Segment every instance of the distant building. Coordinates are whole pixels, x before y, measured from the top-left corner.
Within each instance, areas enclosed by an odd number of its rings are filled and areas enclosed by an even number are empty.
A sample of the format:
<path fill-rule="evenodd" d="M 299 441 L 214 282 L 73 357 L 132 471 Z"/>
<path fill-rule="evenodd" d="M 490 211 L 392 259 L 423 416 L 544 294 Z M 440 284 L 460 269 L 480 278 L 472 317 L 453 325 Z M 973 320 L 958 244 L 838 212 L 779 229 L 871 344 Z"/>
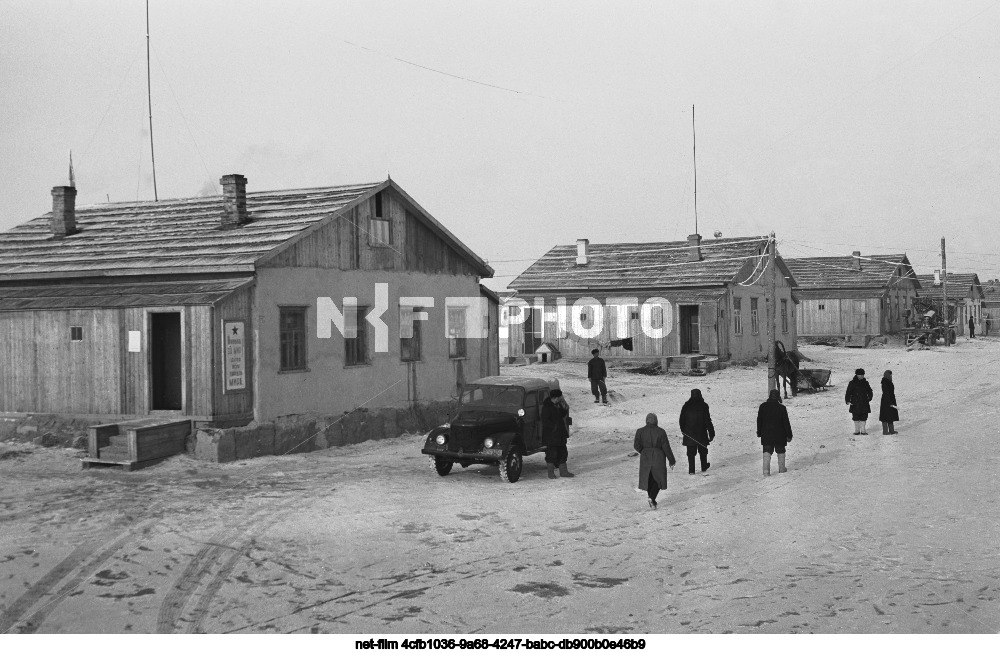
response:
<path fill-rule="evenodd" d="M 793 258 L 784 260 L 797 282 L 796 294 L 800 301 L 798 320 L 798 332 L 801 337 L 865 337 L 896 333 L 905 326 L 920 285 L 906 254 L 884 254 L 862 256 L 858 250 L 850 256 L 836 257 Z"/>
<path fill-rule="evenodd" d="M 957 326 L 956 331 L 958 335 L 967 335 L 970 315 L 975 320 L 977 333 L 982 334 L 985 328 L 985 319 L 983 315 L 983 301 L 986 295 L 976 273 L 958 273 L 948 272 L 946 276 L 949 311 L 948 319 L 954 321 Z M 934 306 L 939 306 L 944 301 L 944 285 L 936 275 L 917 275 L 921 285 L 919 296 L 930 300 Z"/>
<path fill-rule="evenodd" d="M 768 237 L 724 238 L 704 241 L 696 234 L 686 241 L 615 244 L 590 244 L 588 240 L 554 247 L 508 285 L 522 305 L 516 307 L 513 298 L 506 301 L 509 309 L 525 312 L 509 326 L 508 357 L 512 359 L 533 354 L 545 343 L 555 347 L 563 358 L 590 359 L 592 348 L 601 347 L 603 358 L 653 360 L 698 354 L 730 361 L 767 357 L 767 323 L 766 286 L 770 278 L 767 267 Z M 797 348 L 795 305 L 791 290 L 795 281 L 779 255 L 776 259 L 775 294 L 778 309 L 774 317 L 777 338 L 790 350 Z M 664 337 L 649 336 L 662 328 Z M 590 304 L 600 304 L 599 313 Z M 599 314 L 603 323 L 594 322 Z"/>
<path fill-rule="evenodd" d="M 982 310 L 983 334 L 996 333 L 1000 328 L 1000 279 L 992 279 L 981 285 L 984 294 L 982 302 Z"/>
<path fill-rule="evenodd" d="M 392 181 L 310 189 L 247 193 L 243 175 L 222 177 L 223 196 L 75 207 L 76 188 L 53 188 L 53 211 L 0 235 L 0 412 L 40 412 L 100 416 L 176 415 L 214 424 L 233 424 L 303 413 L 335 414 L 359 407 L 399 406 L 416 400 L 452 397 L 466 380 L 499 373 L 497 296 L 479 284 L 494 271 Z M 347 312 L 344 297 L 357 297 L 357 333 L 348 337 L 317 313 L 332 306 Z M 421 297 L 429 320 L 417 323 L 410 337 L 401 338 L 402 297 Z M 483 338 L 451 338 L 446 331 L 446 315 L 453 330 L 482 309 Z M 379 352 L 377 325 L 364 317 L 384 299 L 387 303 L 381 318 L 388 328 L 388 353 Z M 446 297 L 485 298 L 472 308 L 446 307 Z"/>

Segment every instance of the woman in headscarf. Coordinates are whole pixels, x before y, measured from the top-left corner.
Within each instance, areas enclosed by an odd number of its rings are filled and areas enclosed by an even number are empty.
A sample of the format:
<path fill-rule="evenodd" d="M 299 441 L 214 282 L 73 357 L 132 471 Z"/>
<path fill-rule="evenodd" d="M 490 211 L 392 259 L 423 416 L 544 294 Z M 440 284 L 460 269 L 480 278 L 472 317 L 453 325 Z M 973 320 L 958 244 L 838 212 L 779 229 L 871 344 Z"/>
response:
<path fill-rule="evenodd" d="M 883 429 L 883 434 L 897 434 L 893 425 L 895 421 L 899 421 L 899 418 L 891 370 L 886 370 L 881 381 L 882 395 L 881 394 L 879 419 L 882 423 Z"/>
<path fill-rule="evenodd" d="M 865 369 L 857 368 L 853 379 L 848 384 L 845 395 L 845 401 L 849 406 L 855 426 L 854 434 L 867 434 L 866 427 L 866 422 L 871 411 L 870 402 L 873 398 L 873 392 L 871 386 L 865 378 Z"/>
<path fill-rule="evenodd" d="M 763 449 L 763 476 L 770 476 L 770 465 L 771 455 L 776 452 L 778 456 L 779 473 L 787 471 L 785 464 L 785 446 L 793 437 L 786 407 L 782 406 L 780 390 L 770 390 L 769 399 L 760 405 L 757 420 L 757 437 L 760 438 Z"/>
<path fill-rule="evenodd" d="M 637 430 L 634 441 L 634 448 L 640 454 L 639 489 L 647 492 L 649 506 L 653 509 L 657 508 L 656 498 L 661 488 L 665 489 L 667 485 L 667 464 L 668 460 L 671 468 L 675 465 L 675 459 L 670 447 L 666 432 L 657 425 L 657 416 L 651 413 L 646 416 L 646 426 Z"/>
<path fill-rule="evenodd" d="M 695 456 L 700 454 L 701 471 L 706 473 L 711 464 L 707 461 L 708 445 L 715 437 L 715 432 L 708 404 L 704 401 L 700 389 L 691 389 L 691 396 L 682 408 L 679 419 L 679 423 L 683 438 L 682 444 L 686 447 L 689 466 L 689 474 L 695 474 Z"/>

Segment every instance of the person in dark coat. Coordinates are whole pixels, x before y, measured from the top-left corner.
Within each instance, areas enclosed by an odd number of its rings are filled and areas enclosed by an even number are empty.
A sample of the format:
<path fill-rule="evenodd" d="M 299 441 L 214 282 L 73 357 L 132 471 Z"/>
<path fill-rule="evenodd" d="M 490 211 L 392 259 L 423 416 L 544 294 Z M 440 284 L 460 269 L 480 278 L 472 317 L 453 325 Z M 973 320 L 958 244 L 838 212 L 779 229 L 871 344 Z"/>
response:
<path fill-rule="evenodd" d="M 975 338 L 975 320 L 973 316 L 970 316 L 968 324 L 969 330 L 970 338 Z"/>
<path fill-rule="evenodd" d="M 683 438 L 682 444 L 686 447 L 689 466 L 689 474 L 695 474 L 695 456 L 700 455 L 701 470 L 703 473 L 707 471 L 711 464 L 707 461 L 708 445 L 715 437 L 715 430 L 712 421 L 708 404 L 704 401 L 700 389 L 692 389 L 690 398 L 682 408 L 679 419 L 679 423 Z"/>
<path fill-rule="evenodd" d="M 894 389 L 894 384 L 892 380 L 892 374 L 890 370 L 886 370 L 881 381 L 882 395 L 881 394 L 879 419 L 883 427 L 883 434 L 897 434 L 893 426 L 894 422 L 899 421 L 899 417 Z"/>
<path fill-rule="evenodd" d="M 588 376 L 591 386 L 591 391 L 595 398 L 594 403 L 598 403 L 602 400 L 604 404 L 608 403 L 607 396 L 608 392 L 605 381 L 607 374 L 607 370 L 605 362 L 599 355 L 600 350 L 596 348 L 592 350 L 593 358 L 588 363 Z"/>
<path fill-rule="evenodd" d="M 855 377 L 849 382 L 845 395 L 845 401 L 849 406 L 855 426 L 854 434 L 867 434 L 866 427 L 866 422 L 871 411 L 870 402 L 873 398 L 873 392 L 871 386 L 865 378 L 865 370 L 860 368 L 855 371 Z"/>
<path fill-rule="evenodd" d="M 555 470 L 558 466 L 561 477 L 574 477 L 567 467 L 568 452 L 567 443 L 569 435 L 567 421 L 569 407 L 558 388 L 552 390 L 547 398 L 543 401 L 541 410 L 542 432 L 542 443 L 546 446 L 545 457 L 549 479 L 556 479 Z"/>
<path fill-rule="evenodd" d="M 770 391 L 768 400 L 759 406 L 757 421 L 757 437 L 760 438 L 763 449 L 763 476 L 769 476 L 771 455 L 776 452 L 778 457 L 779 473 L 786 472 L 785 460 L 786 444 L 791 441 L 793 436 L 787 410 L 782 404 L 780 391 L 775 389 Z"/>
<path fill-rule="evenodd" d="M 634 440 L 634 449 L 640 454 L 639 483 L 638 488 L 647 492 L 649 506 L 653 509 L 657 508 L 656 498 L 660 490 L 667 488 L 667 462 L 673 468 L 676 461 L 669 444 L 666 432 L 657 425 L 657 417 L 653 412 L 646 416 L 646 426 L 637 430 Z"/>

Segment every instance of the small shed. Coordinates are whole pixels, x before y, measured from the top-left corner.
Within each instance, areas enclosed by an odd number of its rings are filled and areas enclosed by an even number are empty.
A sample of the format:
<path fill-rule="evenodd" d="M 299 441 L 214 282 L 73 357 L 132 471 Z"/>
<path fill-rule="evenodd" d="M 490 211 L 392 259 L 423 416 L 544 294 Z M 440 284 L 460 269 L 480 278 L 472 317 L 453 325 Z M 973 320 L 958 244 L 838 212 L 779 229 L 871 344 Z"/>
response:
<path fill-rule="evenodd" d="M 860 251 L 854 251 L 851 256 L 830 257 L 794 258 L 785 259 L 797 283 L 795 293 L 799 300 L 798 329 L 800 337 L 827 337 L 846 338 L 863 342 L 870 337 L 896 333 L 907 325 L 907 318 L 920 285 L 906 254 L 879 254 L 862 256 Z"/>
<path fill-rule="evenodd" d="M 538 357 L 538 363 L 554 362 L 561 356 L 558 349 L 553 343 L 544 343 L 535 350 L 535 353 Z"/>

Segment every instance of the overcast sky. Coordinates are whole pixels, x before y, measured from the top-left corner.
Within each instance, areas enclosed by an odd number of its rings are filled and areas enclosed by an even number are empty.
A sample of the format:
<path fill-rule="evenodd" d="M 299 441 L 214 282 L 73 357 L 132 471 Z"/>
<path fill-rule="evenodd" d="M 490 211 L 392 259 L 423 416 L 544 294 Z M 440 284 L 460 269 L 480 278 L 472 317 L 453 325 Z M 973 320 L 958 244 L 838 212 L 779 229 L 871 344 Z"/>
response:
<path fill-rule="evenodd" d="M 707 237 L 720 230 L 727 238 L 775 231 L 784 257 L 906 252 L 920 274 L 939 267 L 940 237 L 947 237 L 949 269 L 1000 277 L 997 218 L 1000 209 L 1000 2 L 993 0 L 910 1 L 528 2 L 372 2 L 151 1 L 152 90 L 157 182 L 160 198 L 217 193 L 222 174 L 243 173 L 252 191 L 393 179 L 498 271 L 492 286 L 499 289 L 552 246 L 588 237 L 593 243 L 681 240 L 695 230 L 691 106 L 696 105 L 699 233 Z M 52 186 L 66 184 L 69 150 L 75 163 L 78 204 L 153 198 L 146 99 L 145 3 L 141 0 L 86 1 L 0 0 L 0 230 L 50 211 Z"/>

